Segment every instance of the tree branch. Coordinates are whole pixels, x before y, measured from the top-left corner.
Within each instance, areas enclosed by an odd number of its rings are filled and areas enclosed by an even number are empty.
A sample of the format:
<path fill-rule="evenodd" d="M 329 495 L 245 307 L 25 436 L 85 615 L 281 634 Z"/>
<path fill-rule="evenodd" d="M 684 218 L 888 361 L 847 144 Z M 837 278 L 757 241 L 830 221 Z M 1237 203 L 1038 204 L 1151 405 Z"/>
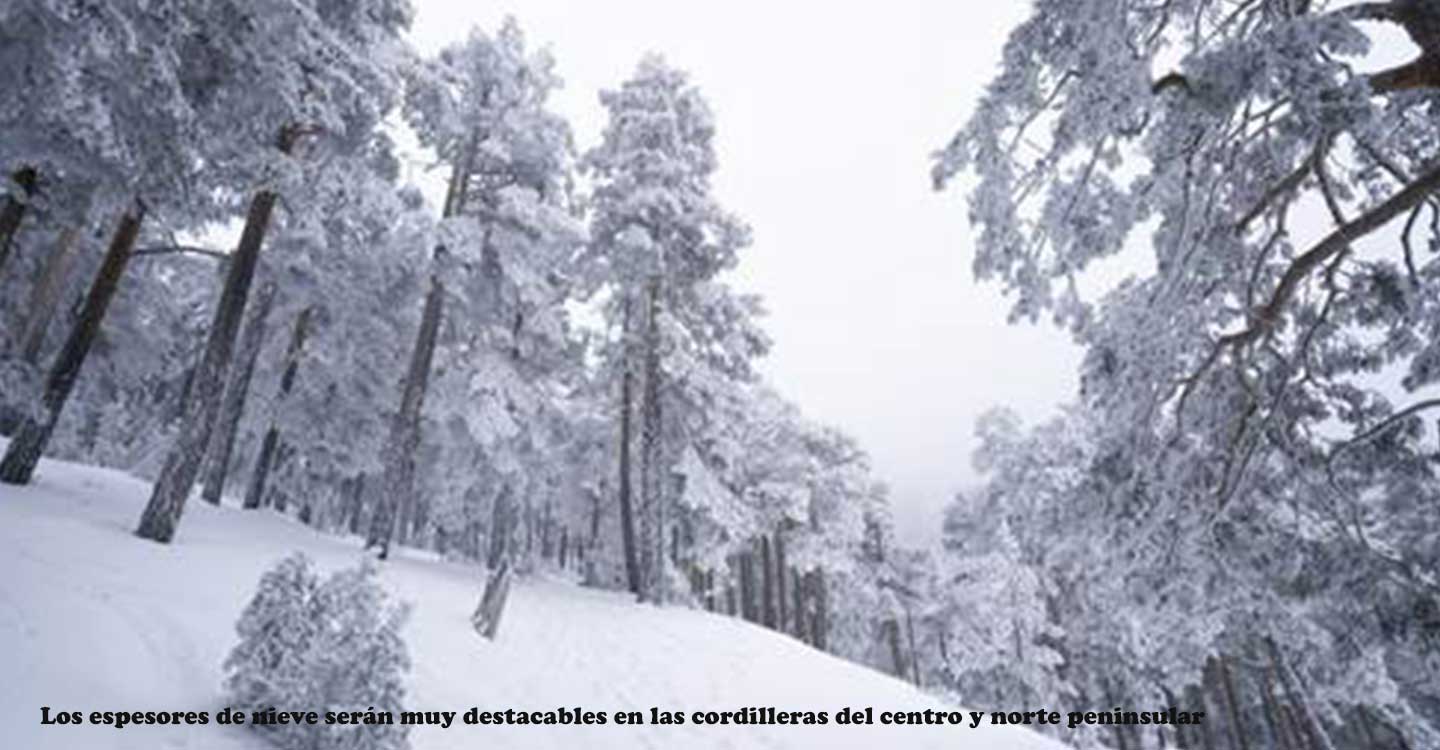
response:
<path fill-rule="evenodd" d="M 1391 415 L 1373 427 L 1358 435 L 1338 445 L 1331 453 L 1328 462 L 1333 462 L 1342 452 L 1376 438 L 1402 420 L 1429 409 L 1440 407 L 1440 398 L 1421 401 Z"/>
<path fill-rule="evenodd" d="M 188 254 L 199 255 L 214 258 L 223 262 L 228 261 L 230 254 L 222 251 L 197 246 L 177 245 L 155 246 L 137 249 L 132 253 L 133 257 L 166 255 L 171 254 Z"/>
<path fill-rule="evenodd" d="M 1273 326 L 1303 280 L 1332 257 L 1343 251 L 1355 241 L 1379 229 L 1393 219 L 1421 204 L 1431 193 L 1440 188 L 1440 168 L 1433 168 L 1387 200 L 1351 221 L 1338 227 L 1330 234 L 1297 258 L 1285 272 L 1270 299 L 1256 314 L 1253 321 L 1246 329 L 1222 337 L 1221 342 L 1236 346 L 1250 342 Z"/>

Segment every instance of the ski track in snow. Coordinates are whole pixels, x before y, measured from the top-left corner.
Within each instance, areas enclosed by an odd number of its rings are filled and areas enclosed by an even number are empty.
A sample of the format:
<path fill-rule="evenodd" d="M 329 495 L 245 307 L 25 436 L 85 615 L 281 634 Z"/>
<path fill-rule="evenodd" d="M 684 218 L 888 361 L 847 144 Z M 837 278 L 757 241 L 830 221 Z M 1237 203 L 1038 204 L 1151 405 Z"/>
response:
<path fill-rule="evenodd" d="M 902 748 L 960 750 L 1049 750 L 1062 746 L 1033 733 L 1005 727 L 838 726 L 833 717 L 842 707 L 900 710 L 950 708 L 903 682 L 816 651 L 789 637 L 729 618 L 681 608 L 636 605 L 626 597 L 544 577 L 516 580 L 495 643 L 476 636 L 468 620 L 484 586 L 481 570 L 403 549 L 381 572 L 387 589 L 415 607 L 404 633 L 412 660 L 407 707 L 417 710 L 583 709 L 611 714 L 603 726 L 481 726 L 416 727 L 409 736 L 415 750 L 489 748 L 688 749 Z M 175 542 L 163 547 L 132 535 L 150 485 L 115 471 L 45 461 L 30 488 L 0 487 L 0 747 L 65 748 L 260 750 L 270 745 L 243 728 L 217 726 L 213 717 L 223 706 L 222 661 L 235 641 L 234 623 L 264 570 L 298 548 L 326 571 L 355 563 L 361 556 L 358 540 L 320 534 L 276 514 L 214 507 L 192 499 Z M 61 710 L 209 710 L 212 724 L 194 727 L 41 726 L 40 706 Z M 826 726 L 698 726 L 689 722 L 692 710 L 732 711 L 751 706 L 831 713 Z M 614 712 L 638 709 L 648 719 L 651 706 L 685 712 L 686 725 L 615 725 Z"/>

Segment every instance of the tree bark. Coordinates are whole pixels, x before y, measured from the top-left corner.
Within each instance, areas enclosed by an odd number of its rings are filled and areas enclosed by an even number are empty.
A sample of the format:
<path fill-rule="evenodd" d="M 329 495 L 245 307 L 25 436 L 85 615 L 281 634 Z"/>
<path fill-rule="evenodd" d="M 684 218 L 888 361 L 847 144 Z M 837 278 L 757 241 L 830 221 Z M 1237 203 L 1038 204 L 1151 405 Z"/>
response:
<path fill-rule="evenodd" d="M 511 572 L 509 561 L 505 560 L 489 575 L 480 603 L 472 617 L 472 621 L 477 631 L 484 637 L 492 640 L 496 637 L 507 598 L 510 584 Z"/>
<path fill-rule="evenodd" d="M 774 534 L 773 548 L 775 557 L 774 563 L 776 592 L 775 599 L 776 603 L 777 617 L 775 628 L 781 632 L 789 632 L 789 620 L 787 616 L 787 592 L 786 581 L 788 569 L 783 535 L 778 529 Z"/>
<path fill-rule="evenodd" d="M 775 629 L 776 625 L 774 595 L 776 587 L 773 579 L 774 563 L 770 542 L 768 535 L 761 535 L 762 584 L 761 589 L 762 606 L 761 610 L 762 624 L 768 628 Z"/>
<path fill-rule="evenodd" d="M 807 599 L 807 586 L 798 569 L 791 568 L 790 573 L 794 599 L 793 608 L 793 634 L 804 643 L 810 641 L 807 631 L 807 617 L 806 613 Z"/>
<path fill-rule="evenodd" d="M 195 375 L 195 384 L 186 400 L 180 430 L 164 464 L 136 531 L 141 538 L 167 544 L 173 539 L 189 495 L 197 478 L 213 429 L 235 344 L 264 241 L 278 196 L 273 190 L 262 190 L 253 197 L 237 249 L 231 257 L 225 285 L 215 312 L 200 365 Z M 290 153 L 297 133 L 288 127 L 280 135 L 279 147 L 283 153 Z"/>
<path fill-rule="evenodd" d="M 1222 654 L 1217 659 L 1217 666 L 1227 710 L 1233 745 L 1238 750 L 1250 750 L 1237 700 L 1233 677 L 1230 670 L 1227 657 Z"/>
<path fill-rule="evenodd" d="M 1207 716 L 1211 715 L 1208 711 L 1205 687 L 1205 680 L 1203 676 L 1200 686 L 1191 686 L 1191 709 L 1206 712 Z M 1199 725 L 1201 736 L 1201 749 L 1206 750 L 1215 750 L 1214 739 L 1210 721 L 1201 721 Z"/>
<path fill-rule="evenodd" d="M 631 370 L 630 331 L 630 316 L 631 302 L 626 299 L 622 315 L 622 349 L 621 376 L 618 498 L 619 502 L 623 552 L 628 586 L 631 592 L 638 597 L 642 594 L 639 563 L 636 546 L 635 520 L 632 496 L 631 441 L 631 424 L 633 393 L 633 376 Z"/>
<path fill-rule="evenodd" d="M 828 594 L 826 581 L 822 569 L 816 568 L 810 575 L 814 577 L 811 586 L 811 594 L 814 604 L 813 622 L 810 628 L 813 646 L 823 651 L 827 650 L 829 625 L 828 616 Z"/>
<path fill-rule="evenodd" d="M 349 479 L 344 489 L 346 510 L 345 529 L 349 534 L 359 534 L 363 512 L 366 474 L 362 472 Z"/>
<path fill-rule="evenodd" d="M 897 618 L 891 617 L 882 623 L 882 629 L 889 648 L 892 661 L 892 674 L 899 679 L 904 680 L 908 679 L 908 666 L 905 661 L 901 644 L 900 626 Z"/>
<path fill-rule="evenodd" d="M 738 560 L 734 555 L 726 556 L 724 572 L 724 590 L 721 602 L 725 614 L 733 617 L 737 614 L 736 585 Z"/>
<path fill-rule="evenodd" d="M 29 199 L 33 196 L 36 190 L 38 176 L 35 170 L 29 167 L 23 167 L 11 175 L 13 181 L 19 185 L 24 195 L 24 199 L 18 199 L 12 194 L 8 193 L 0 210 L 0 271 L 2 271 L 9 256 L 13 241 L 27 211 Z"/>
<path fill-rule="evenodd" d="M 67 227 L 60 232 L 55 249 L 48 258 L 40 278 L 30 292 L 26 308 L 28 312 L 20 330 L 19 349 L 21 357 L 27 362 L 33 364 L 38 363 L 48 329 L 60 300 L 75 255 L 74 250 L 79 232 L 75 227 Z"/>
<path fill-rule="evenodd" d="M 1271 663 L 1277 673 L 1286 692 L 1299 714 L 1300 722 L 1310 746 L 1320 750 L 1336 750 L 1323 724 L 1311 705 L 1300 684 L 1293 670 L 1284 659 L 1273 639 L 1266 638 L 1266 643 Z"/>
<path fill-rule="evenodd" d="M 257 509 L 265 505 L 265 493 L 270 474 L 277 464 L 277 459 L 281 449 L 279 427 L 272 419 L 263 438 L 254 469 L 251 474 L 242 508 L 249 510 Z M 291 391 L 298 373 L 300 357 L 309 334 L 309 326 L 314 307 L 307 307 L 296 316 L 291 337 L 286 349 L 285 364 L 276 398 L 276 403 L 283 403 Z M 282 504 L 279 510 L 285 510 Z"/>
<path fill-rule="evenodd" d="M 232 457 L 237 434 L 259 353 L 265 338 L 268 317 L 276 294 L 276 286 L 273 282 L 263 286 L 258 295 L 255 308 L 241 337 L 240 347 L 237 353 L 238 366 L 232 373 L 221 404 L 218 426 L 213 435 L 201 493 L 202 499 L 217 506 L 220 502 Z"/>
<path fill-rule="evenodd" d="M 501 488 L 493 502 L 491 528 L 486 564 L 490 570 L 498 569 L 508 555 L 509 542 L 513 527 L 512 516 L 512 485 L 505 483 Z"/>
<path fill-rule="evenodd" d="M 0 463 L 0 482 L 21 485 L 29 483 L 94 341 L 132 253 L 145 215 L 145 206 L 139 200 L 122 217 L 97 274 L 85 298 L 78 318 L 47 375 L 39 417 L 26 416 Z"/>
<path fill-rule="evenodd" d="M 394 419 L 384 452 L 385 462 L 381 494 L 366 546 L 378 548 L 380 560 L 387 558 L 396 523 L 398 504 L 413 504 L 415 460 L 420 441 L 420 420 L 443 310 L 443 288 L 437 272 L 432 277 L 422 313 L 421 323 L 402 391 L 401 405 Z"/>
<path fill-rule="evenodd" d="M 739 555 L 740 573 L 739 578 L 740 610 L 742 618 L 750 623 L 758 620 L 754 598 L 754 589 L 753 552 L 747 549 Z"/>
<path fill-rule="evenodd" d="M 905 623 L 909 652 L 909 663 L 912 673 L 914 684 L 918 687 L 923 687 L 919 661 L 912 613 L 908 605 L 905 609 Z"/>
<path fill-rule="evenodd" d="M 1188 750 L 1189 746 L 1188 738 L 1184 728 L 1188 725 L 1176 724 L 1171 727 L 1173 734 L 1175 746 L 1181 750 Z M 1168 687 L 1161 685 L 1161 689 L 1166 699 L 1168 706 L 1180 708 L 1178 703 L 1174 694 Z"/>
<path fill-rule="evenodd" d="M 641 508 L 640 530 L 641 600 L 662 603 L 665 599 L 665 505 L 662 422 L 659 318 L 660 310 L 660 281 L 657 275 L 648 282 L 644 366 L 644 389 L 642 403 L 641 449 Z"/>
<path fill-rule="evenodd" d="M 1264 679 L 1262 695 L 1266 723 L 1272 738 L 1273 746 L 1278 750 L 1291 750 L 1292 743 L 1281 717 L 1278 704 L 1274 694 L 1274 687 L 1273 670 L 1267 670 Z"/>

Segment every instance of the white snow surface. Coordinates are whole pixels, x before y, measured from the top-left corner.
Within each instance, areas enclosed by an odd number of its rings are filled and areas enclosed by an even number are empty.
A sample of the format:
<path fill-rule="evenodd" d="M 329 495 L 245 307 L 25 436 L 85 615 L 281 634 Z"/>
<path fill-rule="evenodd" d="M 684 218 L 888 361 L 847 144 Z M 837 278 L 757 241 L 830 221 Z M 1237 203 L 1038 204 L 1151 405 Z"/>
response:
<path fill-rule="evenodd" d="M 1062 745 L 1020 728 L 923 726 L 838 726 L 832 717 L 843 707 L 895 710 L 954 709 L 903 682 L 809 648 L 797 640 L 730 618 L 681 608 L 638 605 L 619 594 L 594 591 L 557 579 L 526 579 L 514 586 L 497 641 L 480 639 L 468 621 L 484 583 L 479 569 L 404 549 L 383 567 L 382 580 L 392 595 L 415 606 L 404 633 L 413 663 L 406 703 L 410 710 L 584 709 L 589 710 L 683 710 L 688 718 L 683 726 L 487 726 L 415 727 L 410 734 L 412 748 L 650 748 L 679 749 L 900 748 L 962 750 L 1051 750 Z M 276 514 L 214 507 L 192 499 L 175 542 L 168 546 L 140 540 L 131 532 L 149 491 L 149 484 L 118 472 L 46 460 L 29 488 L 0 484 L 0 746 L 7 748 L 263 749 L 268 743 L 246 728 L 216 725 L 214 715 L 223 708 L 222 661 L 236 640 L 233 625 L 263 572 L 288 553 L 301 549 L 326 571 L 358 562 L 359 541 L 322 534 Z M 57 711 L 209 711 L 212 723 L 204 726 L 41 726 L 41 706 Z M 695 726 L 688 719 L 694 710 L 731 711 L 750 706 L 831 712 L 826 726 Z"/>

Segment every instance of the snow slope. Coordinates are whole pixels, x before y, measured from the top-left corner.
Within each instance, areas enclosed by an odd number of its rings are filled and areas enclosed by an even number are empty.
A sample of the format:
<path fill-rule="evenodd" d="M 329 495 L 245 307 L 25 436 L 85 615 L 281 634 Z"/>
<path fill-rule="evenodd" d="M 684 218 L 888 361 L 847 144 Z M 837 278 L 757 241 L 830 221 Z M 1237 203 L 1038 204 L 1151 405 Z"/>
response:
<path fill-rule="evenodd" d="M 251 748 L 267 746 L 244 729 L 217 726 L 169 727 L 41 726 L 41 710 L 208 710 L 213 716 L 222 706 L 220 663 L 235 640 L 233 625 L 262 571 L 293 550 L 303 550 L 326 570 L 355 563 L 360 554 L 358 542 L 324 535 L 271 513 L 248 513 L 192 501 L 175 544 L 163 546 L 137 539 L 131 532 L 148 492 L 148 484 L 116 472 L 46 461 L 31 488 L 0 485 L 0 746 L 11 748 Z M 467 621 L 483 585 L 478 570 L 407 551 L 385 565 L 381 578 L 395 595 L 416 605 L 405 633 L 413 661 L 407 705 L 427 710 L 584 708 L 588 710 L 733 710 L 749 706 L 836 712 L 845 706 L 895 710 L 944 707 L 907 684 L 816 651 L 790 638 L 729 618 L 689 610 L 634 605 L 620 595 L 591 591 L 558 581 L 528 581 L 514 587 L 497 643 L 478 638 Z M 1061 746 L 1032 733 L 1005 727 L 787 726 L 466 726 L 458 723 L 448 729 L 418 727 L 409 735 L 416 750 L 435 748 L 912 748 L 1047 750 Z"/>

